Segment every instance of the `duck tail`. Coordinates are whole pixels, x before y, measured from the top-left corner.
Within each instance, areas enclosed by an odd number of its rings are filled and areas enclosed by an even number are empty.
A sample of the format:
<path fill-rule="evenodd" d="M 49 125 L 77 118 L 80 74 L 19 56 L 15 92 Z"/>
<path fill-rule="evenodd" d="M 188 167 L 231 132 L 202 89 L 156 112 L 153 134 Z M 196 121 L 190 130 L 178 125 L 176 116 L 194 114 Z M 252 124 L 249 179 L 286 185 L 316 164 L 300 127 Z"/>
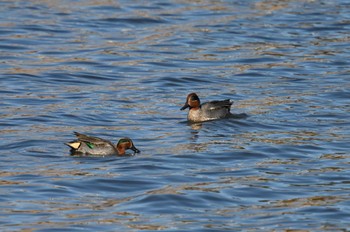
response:
<path fill-rule="evenodd" d="M 73 142 L 63 143 L 68 146 L 72 149 L 76 150 L 79 149 L 80 145 L 81 147 L 81 142 L 77 141 L 71 141 Z"/>

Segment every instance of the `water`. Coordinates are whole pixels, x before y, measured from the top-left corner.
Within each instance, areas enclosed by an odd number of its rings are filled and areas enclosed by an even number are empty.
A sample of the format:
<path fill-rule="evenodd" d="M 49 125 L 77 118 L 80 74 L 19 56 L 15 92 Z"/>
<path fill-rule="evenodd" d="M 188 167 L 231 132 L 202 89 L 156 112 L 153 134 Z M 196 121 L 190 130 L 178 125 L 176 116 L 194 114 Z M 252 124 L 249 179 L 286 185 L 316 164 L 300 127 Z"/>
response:
<path fill-rule="evenodd" d="M 208 1 L 4 1 L 0 3 L 0 107 L 0 152 L 0 225 L 2 231 L 155 231 L 223 231 L 228 230 L 271 231 L 295 230 L 318 231 L 343 231 L 349 228 L 350 207 L 349 164 L 350 137 L 349 110 L 350 4 L 346 0 L 326 1 Z M 135 157 L 77 158 L 69 156 L 69 149 L 63 143 L 74 139 L 73 130 L 116 141 L 123 136 L 131 137 L 142 152 Z M 187 124 L 185 112 L 179 110 L 190 92 L 197 92 L 202 102 L 230 98 L 234 101 L 233 112 L 249 114 L 248 118 L 213 121 L 201 124 Z"/>

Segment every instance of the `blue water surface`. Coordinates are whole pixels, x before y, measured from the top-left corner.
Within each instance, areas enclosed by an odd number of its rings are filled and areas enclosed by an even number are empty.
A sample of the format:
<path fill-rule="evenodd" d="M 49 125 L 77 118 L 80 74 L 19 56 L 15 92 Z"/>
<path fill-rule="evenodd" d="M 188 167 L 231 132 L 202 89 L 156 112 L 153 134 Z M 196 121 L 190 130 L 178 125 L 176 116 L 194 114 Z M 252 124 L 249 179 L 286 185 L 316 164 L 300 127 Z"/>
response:
<path fill-rule="evenodd" d="M 350 80 L 350 3 L 344 0 L 324 1 L 295 0 L 281 1 L 260 0 L 244 1 L 213 1 L 209 0 L 187 1 L 103 1 L 30 1 L 17 0 L 0 2 L 0 225 L 1 231 L 253 231 L 345 231 L 350 227 L 349 146 Z M 72 157 L 64 143 L 74 139 L 73 130 L 115 141 L 122 137 L 131 137 L 141 153 L 131 157 Z M 197 124 L 186 123 L 186 112 L 180 110 L 190 92 L 196 92 L 203 102 L 230 98 L 233 102 L 232 113 L 247 114 L 246 118 L 234 118 Z"/>

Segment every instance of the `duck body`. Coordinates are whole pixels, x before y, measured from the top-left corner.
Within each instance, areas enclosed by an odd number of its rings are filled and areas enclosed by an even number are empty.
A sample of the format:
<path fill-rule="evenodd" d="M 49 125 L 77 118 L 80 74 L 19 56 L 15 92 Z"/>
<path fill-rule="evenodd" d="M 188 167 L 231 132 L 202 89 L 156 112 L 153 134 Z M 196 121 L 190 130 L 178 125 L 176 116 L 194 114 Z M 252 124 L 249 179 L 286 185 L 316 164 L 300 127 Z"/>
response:
<path fill-rule="evenodd" d="M 226 118 L 232 115 L 230 112 L 231 106 L 234 103 L 229 99 L 218 101 L 214 101 L 208 102 L 201 104 L 199 98 L 196 93 L 190 93 L 187 97 L 187 99 L 185 105 L 180 109 L 183 110 L 189 108 L 188 116 L 187 117 L 188 121 L 193 122 L 201 122 L 219 119 Z"/>
<path fill-rule="evenodd" d="M 128 138 L 124 138 L 119 140 L 119 142 L 115 145 L 107 140 L 96 137 L 90 136 L 76 132 L 73 132 L 77 138 L 76 140 L 67 143 L 65 144 L 71 148 L 71 155 L 88 156 L 112 156 L 118 155 L 120 156 L 125 155 L 125 150 L 130 149 L 136 153 L 140 152 L 133 144 L 132 140 Z"/>

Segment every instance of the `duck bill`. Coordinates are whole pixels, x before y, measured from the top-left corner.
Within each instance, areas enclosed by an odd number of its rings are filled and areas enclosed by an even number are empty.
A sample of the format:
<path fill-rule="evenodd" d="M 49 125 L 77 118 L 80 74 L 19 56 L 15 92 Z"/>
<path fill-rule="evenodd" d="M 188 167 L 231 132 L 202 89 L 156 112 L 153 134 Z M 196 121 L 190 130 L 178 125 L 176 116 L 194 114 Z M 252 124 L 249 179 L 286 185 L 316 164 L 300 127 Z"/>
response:
<path fill-rule="evenodd" d="M 135 146 L 133 146 L 130 148 L 133 152 L 134 150 L 134 155 L 136 153 L 140 153 L 140 149 L 139 151 Z"/>
<path fill-rule="evenodd" d="M 185 103 L 185 105 L 179 110 L 184 110 L 189 107 L 191 106 L 187 103 Z"/>

